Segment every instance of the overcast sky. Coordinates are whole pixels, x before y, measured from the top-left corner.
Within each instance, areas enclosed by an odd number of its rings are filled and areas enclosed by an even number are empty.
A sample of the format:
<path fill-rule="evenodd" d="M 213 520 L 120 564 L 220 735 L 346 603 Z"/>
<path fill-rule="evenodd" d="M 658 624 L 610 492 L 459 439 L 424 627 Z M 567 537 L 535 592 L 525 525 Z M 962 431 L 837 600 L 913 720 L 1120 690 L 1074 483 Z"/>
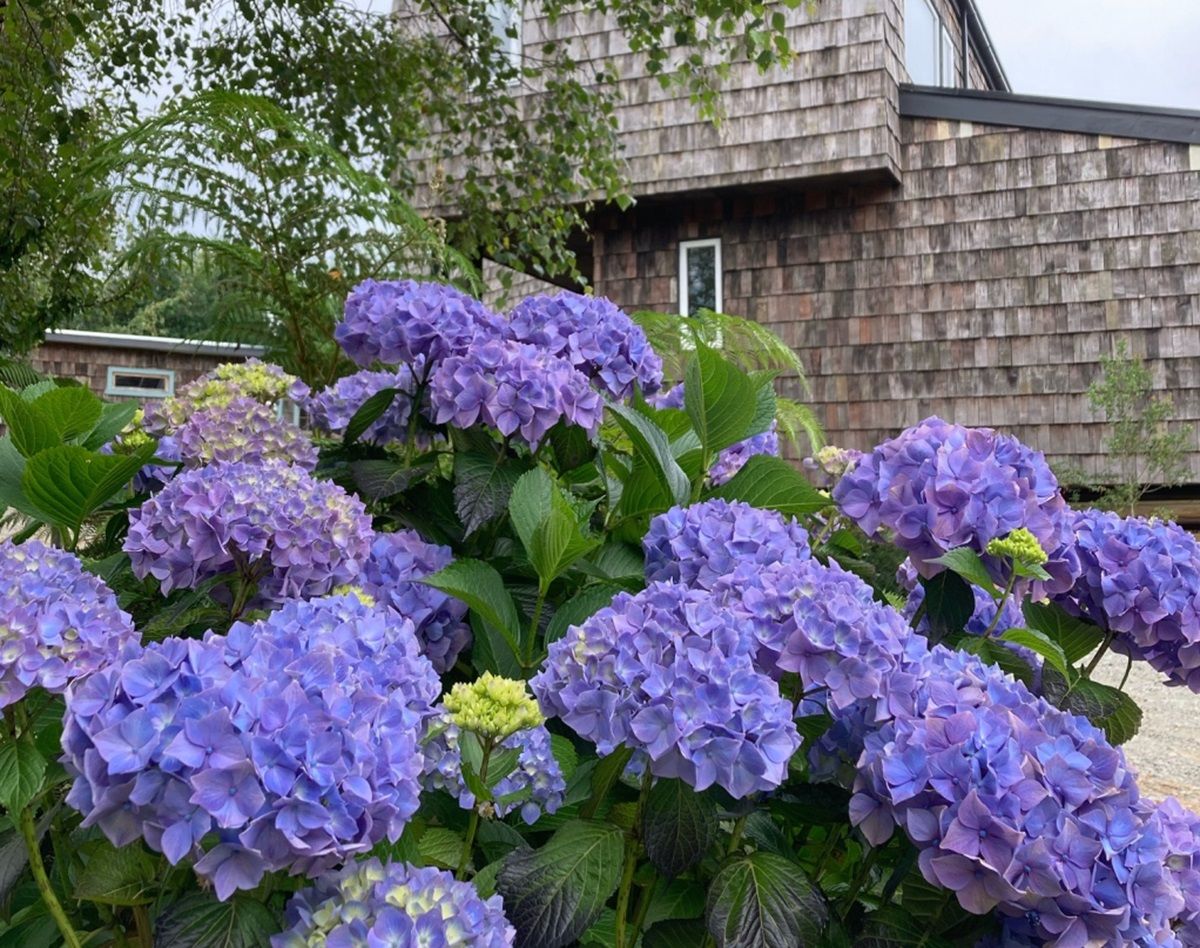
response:
<path fill-rule="evenodd" d="M 1200 0 L 976 0 L 1015 92 L 1195 109 L 1200 110 Z"/>

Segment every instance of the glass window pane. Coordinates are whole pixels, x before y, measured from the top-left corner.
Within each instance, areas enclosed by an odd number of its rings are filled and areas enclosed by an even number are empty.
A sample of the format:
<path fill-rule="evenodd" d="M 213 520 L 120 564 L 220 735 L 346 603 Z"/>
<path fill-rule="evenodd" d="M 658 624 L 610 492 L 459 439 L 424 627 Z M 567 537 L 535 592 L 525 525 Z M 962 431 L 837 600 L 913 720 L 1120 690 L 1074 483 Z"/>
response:
<path fill-rule="evenodd" d="M 715 246 L 688 247 L 686 251 L 687 273 L 687 307 L 688 311 L 685 315 L 690 315 L 702 309 L 717 310 L 719 305 L 716 296 L 716 261 L 717 251 Z"/>
<path fill-rule="evenodd" d="M 927 0 L 906 0 L 905 11 L 905 42 L 906 64 L 913 83 L 924 85 L 937 85 L 939 80 L 938 19 Z"/>
<path fill-rule="evenodd" d="M 956 54 L 952 38 L 948 29 L 944 25 L 941 29 L 941 72 L 940 83 L 944 86 L 957 86 L 956 65 Z"/>

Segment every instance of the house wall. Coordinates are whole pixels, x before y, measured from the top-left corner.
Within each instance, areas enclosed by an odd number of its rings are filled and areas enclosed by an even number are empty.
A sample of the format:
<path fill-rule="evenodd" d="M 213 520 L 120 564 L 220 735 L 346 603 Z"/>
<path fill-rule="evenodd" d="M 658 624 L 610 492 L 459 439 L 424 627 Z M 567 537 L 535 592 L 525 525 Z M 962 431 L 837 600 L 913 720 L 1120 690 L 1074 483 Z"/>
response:
<path fill-rule="evenodd" d="M 108 367 L 169 369 L 175 372 L 175 386 L 177 390 L 188 382 L 225 362 L 240 361 L 255 353 L 212 355 L 200 354 L 184 351 L 164 351 L 48 341 L 31 353 L 29 360 L 34 369 L 49 376 L 74 379 L 91 388 L 96 394 L 111 400 L 122 400 L 117 396 L 105 395 Z"/>
<path fill-rule="evenodd" d="M 903 186 L 880 184 L 753 196 L 727 196 L 649 207 L 596 219 L 596 290 L 628 308 L 677 309 L 677 241 L 699 237 L 722 237 L 726 311 L 750 316 L 770 326 L 797 350 L 808 370 L 815 406 L 833 443 L 866 449 L 931 413 L 966 424 L 1008 428 L 1058 462 L 1101 473 L 1102 420 L 1087 404 L 1085 389 L 1097 375 L 1099 358 L 1123 338 L 1151 369 L 1156 388 L 1173 396 L 1182 420 L 1200 423 L 1200 147 L 1111 139 L 1104 136 L 1001 128 L 925 119 L 902 120 Z M 1200 483 L 1200 443 L 1194 430 L 1188 440 L 1193 481 Z M 783 380 L 785 394 L 803 397 L 796 380 Z"/>

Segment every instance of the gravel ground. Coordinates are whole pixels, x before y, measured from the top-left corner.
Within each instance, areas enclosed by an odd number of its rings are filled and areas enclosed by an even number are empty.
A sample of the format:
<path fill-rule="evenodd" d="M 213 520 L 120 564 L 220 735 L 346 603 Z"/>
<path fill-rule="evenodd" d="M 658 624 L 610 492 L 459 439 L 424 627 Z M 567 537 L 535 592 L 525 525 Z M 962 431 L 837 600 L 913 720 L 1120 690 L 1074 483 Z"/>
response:
<path fill-rule="evenodd" d="M 1134 661 L 1126 689 L 1142 708 L 1144 715 L 1140 731 L 1125 747 L 1128 758 L 1139 774 L 1139 785 L 1144 794 L 1156 800 L 1172 794 L 1190 808 L 1200 811 L 1200 722 L 1200 696 L 1185 688 L 1167 687 L 1160 676 L 1146 663 Z M 1103 659 L 1095 677 L 1109 684 L 1118 685 L 1128 662 L 1124 657 L 1109 655 Z"/>

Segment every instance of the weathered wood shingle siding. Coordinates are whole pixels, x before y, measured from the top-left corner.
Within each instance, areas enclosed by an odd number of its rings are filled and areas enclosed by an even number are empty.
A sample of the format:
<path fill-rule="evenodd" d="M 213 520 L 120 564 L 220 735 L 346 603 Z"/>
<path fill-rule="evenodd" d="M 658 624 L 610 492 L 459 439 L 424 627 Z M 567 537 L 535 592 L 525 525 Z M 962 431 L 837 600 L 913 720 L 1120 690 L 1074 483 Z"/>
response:
<path fill-rule="evenodd" d="M 816 408 L 834 442 L 864 449 L 927 415 L 1011 429 L 1058 461 L 1099 473 L 1105 466 L 1099 449 L 1103 431 L 1084 394 L 1097 373 L 1099 356 L 1126 338 L 1134 354 L 1147 359 L 1157 388 L 1173 395 L 1183 420 L 1200 422 L 1200 149 L 1181 145 L 920 119 L 903 120 L 903 185 L 868 184 L 800 193 L 691 200 L 597 221 L 596 290 L 634 308 L 676 309 L 677 241 L 700 236 L 722 237 L 726 310 L 766 322 L 797 349 L 809 372 Z M 1189 442 L 1192 479 L 1200 483 L 1200 446 L 1194 431 Z"/>

